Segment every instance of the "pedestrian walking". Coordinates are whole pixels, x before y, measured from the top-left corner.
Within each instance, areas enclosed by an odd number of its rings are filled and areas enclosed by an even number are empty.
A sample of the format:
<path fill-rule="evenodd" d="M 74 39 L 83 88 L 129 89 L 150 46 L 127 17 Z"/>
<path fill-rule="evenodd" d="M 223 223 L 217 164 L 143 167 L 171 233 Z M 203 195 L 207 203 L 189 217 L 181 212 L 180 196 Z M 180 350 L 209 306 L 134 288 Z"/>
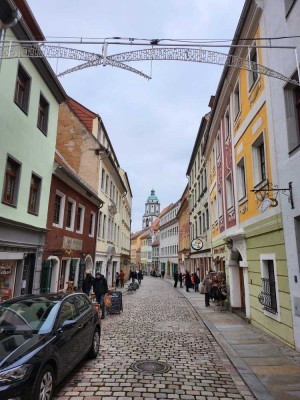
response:
<path fill-rule="evenodd" d="M 125 272 L 124 274 L 123 270 L 120 270 L 120 285 L 122 289 L 124 286 L 125 276 Z"/>
<path fill-rule="evenodd" d="M 177 271 L 175 271 L 174 276 L 174 288 L 178 288 L 177 287 L 179 276 Z"/>
<path fill-rule="evenodd" d="M 93 284 L 93 289 L 96 296 L 96 301 L 97 301 L 101 308 L 102 314 L 101 319 L 105 319 L 105 309 L 104 298 L 106 293 L 108 293 L 108 286 L 106 278 L 99 272 L 97 272 Z"/>
<path fill-rule="evenodd" d="M 178 276 L 178 279 L 180 284 L 180 288 L 184 287 L 183 286 L 183 276 L 181 271 Z"/>
<path fill-rule="evenodd" d="M 138 273 L 137 280 L 138 278 L 138 283 L 141 284 L 141 280 L 143 279 L 143 274 L 141 270 L 139 270 Z"/>
<path fill-rule="evenodd" d="M 83 293 L 84 293 L 88 296 L 90 296 L 90 292 L 93 285 L 94 278 L 90 272 L 86 272 L 85 275 L 84 280 L 83 278 L 82 289 Z"/>
<path fill-rule="evenodd" d="M 206 274 L 205 278 L 203 279 L 202 284 L 204 288 L 205 300 L 205 305 L 206 307 L 210 306 L 209 299 L 210 301 L 211 287 L 211 282 L 209 274 Z"/>
<path fill-rule="evenodd" d="M 188 270 L 187 272 L 186 270 L 185 279 L 186 292 L 189 292 L 189 288 L 190 288 L 192 284 L 191 281 L 191 276 Z"/>
<path fill-rule="evenodd" d="M 131 270 L 130 273 L 130 278 L 132 281 L 133 284 L 135 281 L 135 274 L 136 274 L 134 270 Z"/>
<path fill-rule="evenodd" d="M 161 278 L 164 279 L 165 273 L 165 272 L 163 269 L 161 272 Z"/>
<path fill-rule="evenodd" d="M 116 288 L 120 287 L 119 286 L 120 280 L 120 273 L 118 272 L 116 272 L 116 279 L 115 277 Z"/>
<path fill-rule="evenodd" d="M 194 276 L 194 288 L 195 292 L 199 292 L 199 289 L 200 279 L 195 271 Z"/>

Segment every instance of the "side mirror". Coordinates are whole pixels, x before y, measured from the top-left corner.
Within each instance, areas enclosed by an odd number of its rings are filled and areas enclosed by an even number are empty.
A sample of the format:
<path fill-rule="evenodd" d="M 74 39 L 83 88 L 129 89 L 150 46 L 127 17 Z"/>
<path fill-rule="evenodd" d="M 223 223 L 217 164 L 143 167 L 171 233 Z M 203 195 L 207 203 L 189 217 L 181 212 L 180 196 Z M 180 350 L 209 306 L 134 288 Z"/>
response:
<path fill-rule="evenodd" d="M 66 331 L 70 329 L 75 326 L 75 321 L 73 320 L 65 320 L 62 325 L 60 329 L 57 331 L 61 332 Z"/>

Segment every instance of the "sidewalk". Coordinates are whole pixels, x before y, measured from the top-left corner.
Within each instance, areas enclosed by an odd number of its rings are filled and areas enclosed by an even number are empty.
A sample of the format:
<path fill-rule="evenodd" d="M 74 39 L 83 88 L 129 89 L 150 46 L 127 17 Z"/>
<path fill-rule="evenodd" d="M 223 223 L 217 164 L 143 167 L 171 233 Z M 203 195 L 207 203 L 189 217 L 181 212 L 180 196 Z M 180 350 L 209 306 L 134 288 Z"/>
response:
<path fill-rule="evenodd" d="M 227 355 L 246 383 L 258 400 L 289 400 L 300 399 L 300 353 L 296 351 L 255 327 L 245 322 L 238 316 L 228 311 L 219 311 L 212 302 L 210 307 L 205 308 L 204 299 L 204 295 L 197 294 L 190 288 L 190 292 L 186 292 L 185 288 L 177 288 L 182 294 L 191 304 Z M 165 279 L 168 283 L 173 284 L 173 280 Z"/>

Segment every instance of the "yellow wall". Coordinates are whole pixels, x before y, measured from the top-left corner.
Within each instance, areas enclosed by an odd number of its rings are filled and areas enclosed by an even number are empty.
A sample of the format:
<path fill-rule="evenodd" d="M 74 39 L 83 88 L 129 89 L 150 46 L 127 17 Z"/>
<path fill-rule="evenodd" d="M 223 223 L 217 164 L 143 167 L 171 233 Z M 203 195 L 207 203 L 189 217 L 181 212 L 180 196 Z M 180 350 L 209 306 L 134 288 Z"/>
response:
<path fill-rule="evenodd" d="M 255 194 L 251 191 L 254 187 L 253 164 L 252 145 L 261 133 L 262 132 L 264 133 L 265 151 L 265 155 L 267 170 L 266 172 L 268 181 L 272 182 L 272 175 L 270 157 L 268 127 L 266 105 L 264 104 L 248 126 L 240 139 L 237 143 L 234 148 L 236 164 L 238 164 L 242 157 L 244 157 L 245 162 L 247 195 L 244 201 L 239 201 L 239 213 L 240 223 L 262 213 L 257 208 L 260 203 L 256 198 Z M 253 132 L 253 127 L 261 118 L 261 123 L 256 132 Z"/>

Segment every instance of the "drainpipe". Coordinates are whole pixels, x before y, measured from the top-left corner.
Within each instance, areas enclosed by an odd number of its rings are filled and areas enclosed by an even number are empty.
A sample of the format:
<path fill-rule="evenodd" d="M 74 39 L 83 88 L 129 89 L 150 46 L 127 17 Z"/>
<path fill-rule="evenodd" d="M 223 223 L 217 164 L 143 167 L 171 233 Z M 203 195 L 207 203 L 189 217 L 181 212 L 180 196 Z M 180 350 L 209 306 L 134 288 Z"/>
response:
<path fill-rule="evenodd" d="M 20 19 L 21 19 L 22 15 L 19 9 L 15 9 L 12 11 L 12 15 L 11 20 L 10 20 L 6 23 L 4 23 L 0 21 L 0 68 L 1 66 L 3 49 L 3 42 L 5 35 L 7 29 L 12 27 L 16 25 Z"/>

